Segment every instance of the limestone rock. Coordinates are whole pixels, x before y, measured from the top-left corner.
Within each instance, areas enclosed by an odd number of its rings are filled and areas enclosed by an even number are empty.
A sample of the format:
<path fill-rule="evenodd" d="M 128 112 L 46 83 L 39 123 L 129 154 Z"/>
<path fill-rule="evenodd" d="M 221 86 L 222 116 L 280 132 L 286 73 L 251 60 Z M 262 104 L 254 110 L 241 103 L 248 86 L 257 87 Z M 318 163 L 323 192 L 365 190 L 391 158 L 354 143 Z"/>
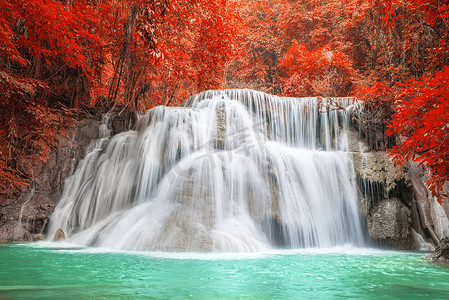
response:
<path fill-rule="evenodd" d="M 56 231 L 55 238 L 56 241 L 62 240 L 66 238 L 64 231 L 60 228 Z"/>
<path fill-rule="evenodd" d="M 48 223 L 48 217 L 53 211 L 56 204 L 59 199 L 62 186 L 66 177 L 74 171 L 78 163 L 84 156 L 85 152 L 91 141 L 97 138 L 99 129 L 100 122 L 95 119 L 85 119 L 75 122 L 72 133 L 67 136 L 59 136 L 58 145 L 54 151 L 49 154 L 49 158 L 47 162 L 37 161 L 29 161 L 30 169 L 26 171 L 30 174 L 34 174 L 33 186 L 26 190 L 20 195 L 16 197 L 6 198 L 0 199 L 0 242 L 33 241 L 31 240 L 41 239 Z"/>
<path fill-rule="evenodd" d="M 444 202 L 442 202 L 443 206 L 434 198 L 430 198 L 429 200 L 430 208 L 430 213 L 432 220 L 432 221 L 436 235 L 441 239 L 449 237 L 449 219 L 447 213 L 444 208 Z"/>
<path fill-rule="evenodd" d="M 116 134 L 130 130 L 133 128 L 135 121 L 134 116 L 132 116 L 132 114 L 125 112 L 117 114 L 118 113 L 113 113 L 110 118 L 110 127 L 112 130 L 113 134 Z"/>
<path fill-rule="evenodd" d="M 353 152 L 353 162 L 357 177 L 367 179 L 373 182 L 377 182 L 383 184 L 387 194 L 394 189 L 398 187 L 398 182 L 407 177 L 403 166 L 395 166 L 394 164 L 388 156 L 387 152 L 383 151 L 378 152 L 370 152 L 366 153 L 362 152 Z"/>
<path fill-rule="evenodd" d="M 410 231 L 411 215 L 410 209 L 397 198 L 393 198 L 389 199 L 386 199 L 376 204 L 372 210 L 368 218 L 368 231 L 371 238 L 378 241 L 387 243 L 387 245 L 400 249 L 410 249 L 411 243 L 411 235 Z"/>
<path fill-rule="evenodd" d="M 16 242 L 31 241 L 32 239 L 30 232 L 19 226 L 18 227 L 18 223 L 9 223 L 2 226 L 0 232 L 0 240 L 4 242 Z"/>
<path fill-rule="evenodd" d="M 445 238 L 440 241 L 440 242 L 438 246 L 436 247 L 435 251 L 428 256 L 429 260 L 433 262 L 438 262 L 449 263 L 449 238 Z"/>
<path fill-rule="evenodd" d="M 217 129 L 215 144 L 215 148 L 219 150 L 223 150 L 225 146 L 226 132 L 226 114 L 225 107 L 224 105 L 220 105 L 217 109 L 217 118 L 216 120 L 217 124 L 216 131 Z"/>
<path fill-rule="evenodd" d="M 449 197 L 443 197 L 440 205 L 435 198 L 431 196 L 425 184 L 428 179 L 425 168 L 414 162 L 409 162 L 408 164 L 410 177 L 412 181 L 415 200 L 419 214 L 420 220 L 420 226 L 428 231 L 431 237 L 435 243 L 444 238 L 449 236 Z"/>
<path fill-rule="evenodd" d="M 433 251 L 435 250 L 435 246 L 431 243 L 425 240 L 425 239 L 422 234 L 419 233 L 414 230 L 412 226 L 411 230 L 412 236 L 412 245 L 411 249 L 413 250 L 424 251 Z"/>

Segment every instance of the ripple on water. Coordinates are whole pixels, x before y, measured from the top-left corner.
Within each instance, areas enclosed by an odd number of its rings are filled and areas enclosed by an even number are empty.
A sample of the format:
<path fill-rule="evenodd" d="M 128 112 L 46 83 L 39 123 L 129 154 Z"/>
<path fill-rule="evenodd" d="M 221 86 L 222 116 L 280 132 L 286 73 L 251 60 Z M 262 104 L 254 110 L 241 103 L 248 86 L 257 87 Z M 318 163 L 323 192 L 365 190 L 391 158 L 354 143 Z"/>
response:
<path fill-rule="evenodd" d="M 14 299 L 25 298 L 68 299 L 91 298 L 147 298 L 152 297 L 157 299 L 176 298 L 211 299 L 286 299 L 303 298 L 307 299 L 349 297 L 368 299 L 387 298 L 414 298 L 449 299 L 449 269 L 428 263 L 420 253 L 385 251 L 376 249 L 347 247 L 327 249 L 280 250 L 245 254 L 228 253 L 220 254 L 190 253 L 155 253 L 114 251 L 89 248 L 74 248 L 62 243 L 36 243 L 24 245 L 0 245 L 0 298 Z"/>

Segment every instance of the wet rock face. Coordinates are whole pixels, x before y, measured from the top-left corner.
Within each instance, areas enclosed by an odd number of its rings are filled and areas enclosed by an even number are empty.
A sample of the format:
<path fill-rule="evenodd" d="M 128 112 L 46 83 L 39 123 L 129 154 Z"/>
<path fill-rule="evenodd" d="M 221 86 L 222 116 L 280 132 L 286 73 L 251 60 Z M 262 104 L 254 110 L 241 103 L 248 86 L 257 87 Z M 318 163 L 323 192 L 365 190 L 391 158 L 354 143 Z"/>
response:
<path fill-rule="evenodd" d="M 0 199 L 0 242 L 32 241 L 42 239 L 48 222 L 48 217 L 54 210 L 56 204 L 59 199 L 62 186 L 66 177 L 75 170 L 78 163 L 84 156 L 86 150 L 91 141 L 98 137 L 98 130 L 100 123 L 98 120 L 88 119 L 84 119 L 75 123 L 75 127 L 72 135 L 59 137 L 59 143 L 56 149 L 50 154 L 47 162 L 37 162 L 33 167 L 30 174 L 34 174 L 34 181 L 31 187 L 18 197 L 14 198 Z"/>
<path fill-rule="evenodd" d="M 368 218 L 368 229 L 370 237 L 375 240 L 398 249 L 410 249 L 411 243 L 411 233 L 410 231 L 411 215 L 410 209 L 397 198 L 390 199 L 386 199 L 376 204 L 372 210 Z"/>
<path fill-rule="evenodd" d="M 0 231 L 0 240 L 3 242 L 28 241 L 31 241 L 32 239 L 30 232 L 24 229 L 13 222 L 8 222 L 10 223 L 3 224 Z"/>
<path fill-rule="evenodd" d="M 369 193 L 371 197 L 378 198 L 373 200 L 396 197 L 405 203 L 410 206 L 413 196 L 412 185 L 405 166 L 396 165 L 389 156 L 387 151 L 372 151 L 355 130 L 350 130 L 348 134 L 349 138 L 349 148 L 352 155 L 354 168 L 358 180 L 361 185 L 362 192 Z"/>
<path fill-rule="evenodd" d="M 56 233 L 55 240 L 57 241 L 62 240 L 66 238 L 64 231 L 60 228 L 59 228 Z"/>
<path fill-rule="evenodd" d="M 362 140 L 357 131 L 353 130 L 349 132 L 349 148 L 352 153 L 354 168 L 356 175 L 359 192 L 359 208 L 361 216 L 365 218 L 367 223 L 369 237 L 380 244 L 399 249 L 410 249 L 411 245 L 411 211 L 410 207 L 413 201 L 413 194 L 412 187 L 405 168 L 394 164 L 386 151 L 372 151 L 370 147 Z"/>
<path fill-rule="evenodd" d="M 132 129 L 134 127 L 136 120 L 132 114 L 126 112 L 120 113 L 114 112 L 110 118 L 108 127 L 110 127 L 110 128 L 114 134 L 118 134 Z"/>
<path fill-rule="evenodd" d="M 435 262 L 449 263 L 449 238 L 447 237 L 443 239 L 442 239 L 439 244 L 436 248 L 434 252 L 429 255 L 428 257 L 430 261 Z"/>

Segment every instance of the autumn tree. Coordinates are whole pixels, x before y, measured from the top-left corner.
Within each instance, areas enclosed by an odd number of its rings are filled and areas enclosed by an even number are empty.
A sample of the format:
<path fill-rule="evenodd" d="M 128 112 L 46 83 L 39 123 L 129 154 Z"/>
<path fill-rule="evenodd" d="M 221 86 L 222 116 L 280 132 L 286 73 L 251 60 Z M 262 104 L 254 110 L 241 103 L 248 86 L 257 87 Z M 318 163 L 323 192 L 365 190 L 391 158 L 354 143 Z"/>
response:
<path fill-rule="evenodd" d="M 200 0 L 190 1 L 162 1 L 144 0 L 136 1 L 131 0 L 118 3 L 107 3 L 111 8 L 103 19 L 108 19 L 114 27 L 105 27 L 105 54 L 111 59 L 106 64 L 100 77 L 104 85 L 98 85 L 99 89 L 94 102 L 112 103 L 116 107 L 133 112 L 162 104 L 175 104 L 193 93 L 201 90 L 222 87 L 225 62 L 239 54 L 236 34 L 240 29 L 238 2 L 217 0 L 211 1 Z M 108 84 L 109 89 L 106 93 L 101 87 Z"/>
<path fill-rule="evenodd" d="M 152 78 L 152 88 L 148 96 L 156 104 L 162 104 L 166 105 L 179 103 L 194 93 L 207 89 L 223 88 L 225 84 L 225 69 L 228 62 L 237 59 L 241 54 L 238 35 L 242 29 L 239 4 L 237 1 L 215 1 L 198 0 L 194 1 L 180 1 L 178 10 L 171 18 L 171 22 L 164 24 L 161 39 L 164 44 L 164 60 L 159 64 L 154 66 L 149 74 Z"/>
<path fill-rule="evenodd" d="M 286 47 L 280 60 L 279 66 L 282 70 L 283 93 L 287 95 L 297 95 L 346 96 L 351 93 L 357 73 L 353 66 L 353 61 L 344 38 L 344 22 L 346 18 L 345 9 L 346 1 L 323 1 L 311 0 L 309 1 L 290 1 L 286 2 L 280 1 L 280 15 L 278 25 L 279 35 Z"/>
<path fill-rule="evenodd" d="M 92 12 L 86 3 L 79 1 L 69 5 L 60 2 L 39 0 L 33 1 L 14 0 L 16 1 L 0 1 L 0 89 L 3 91 L 0 96 L 0 167 L 0 190 L 5 193 L 18 186 L 28 184 L 32 168 L 36 160 L 46 160 L 47 154 L 56 144 L 56 136 L 59 130 L 63 130 L 63 115 L 59 113 L 61 108 L 80 106 L 80 100 L 89 94 L 89 81 L 87 77 L 94 67 L 89 61 L 89 55 L 94 47 L 95 37 L 86 29 Z"/>
<path fill-rule="evenodd" d="M 137 112 L 141 107 L 142 99 L 151 86 L 146 78 L 149 67 L 162 59 L 162 46 L 160 42 L 161 30 L 163 24 L 168 21 L 170 12 L 177 9 L 177 2 L 146 0 L 131 0 L 122 2 L 110 1 L 105 1 L 102 5 L 104 19 L 109 22 L 97 27 L 101 33 L 105 46 L 104 53 L 109 59 L 109 63 L 105 64 L 101 78 L 108 82 L 108 88 L 107 95 L 98 94 L 108 104 L 112 104 L 112 109 L 119 105 L 122 110 L 126 110 L 132 113 L 134 122 L 137 118 Z"/>
<path fill-rule="evenodd" d="M 126 112 L 135 122 L 137 111 L 159 104 L 177 104 L 179 97 L 185 98 L 192 93 L 204 89 L 222 87 L 225 62 L 238 54 L 237 32 L 240 28 L 238 2 L 218 0 L 173 1 L 139 0 L 116 1 L 112 0 L 88 1 L 17 1 L 0 1 L 0 87 L 6 92 L 1 95 L 0 134 L 2 141 L 0 148 L 1 191 L 14 190 L 17 186 L 28 184 L 32 178 L 32 170 L 36 160 L 45 161 L 48 153 L 57 145 L 57 135 L 65 133 L 65 125 L 70 125 L 70 117 L 79 113 L 78 108 L 93 106 L 112 111 Z"/>
<path fill-rule="evenodd" d="M 278 65 L 280 56 L 282 52 L 282 41 L 279 37 L 276 29 L 280 7 L 277 0 L 259 1 L 251 0 L 241 1 L 241 8 L 240 13 L 242 17 L 243 28 L 238 35 L 240 40 L 242 55 L 237 59 L 228 61 L 226 68 L 226 85 L 233 88 L 251 88 L 275 94 L 281 93 L 281 84 L 279 80 L 280 73 Z"/>
<path fill-rule="evenodd" d="M 398 160 L 414 159 L 425 164 L 432 175 L 429 186 L 436 196 L 448 178 L 447 159 L 447 103 L 448 29 L 448 5 L 438 0 L 384 1 L 356 0 L 330 1 L 309 0 L 305 1 L 278 1 L 276 3 L 277 10 L 275 32 L 279 50 L 280 85 L 284 94 L 301 96 L 312 95 L 353 95 L 365 103 L 363 118 L 359 120 L 369 143 L 373 149 L 383 149 L 394 146 L 397 135 L 403 142 L 393 148 L 392 152 Z M 378 134 L 386 131 L 389 122 L 389 136 Z"/>
<path fill-rule="evenodd" d="M 404 20 L 403 12 L 413 13 L 420 22 L 412 25 L 418 36 L 424 35 L 428 39 L 425 43 L 414 41 L 422 52 L 423 58 L 414 62 L 418 71 L 410 76 L 405 78 L 395 86 L 395 101 L 397 108 L 390 124 L 389 134 L 401 137 L 401 142 L 391 150 L 397 161 L 413 160 L 425 165 L 431 176 L 427 183 L 433 195 L 440 197 L 445 194 L 444 185 L 449 179 L 449 129 L 448 125 L 449 115 L 449 49 L 448 45 L 449 23 L 449 7 L 439 1 L 429 0 L 414 0 L 407 3 L 396 1 L 389 1 L 389 6 L 384 19 L 384 23 L 387 28 L 392 28 Z M 403 30 L 411 34 L 411 29 L 406 26 Z"/>
<path fill-rule="evenodd" d="M 350 94 L 350 89 L 352 85 L 352 78 L 355 73 L 351 61 L 346 54 L 338 50 L 333 51 L 326 46 L 309 51 L 304 44 L 299 45 L 295 39 L 287 52 L 283 56 L 280 61 L 279 66 L 284 69 L 283 86 L 283 93 L 292 96 L 308 96 L 312 95 L 329 96 L 345 96 Z"/>

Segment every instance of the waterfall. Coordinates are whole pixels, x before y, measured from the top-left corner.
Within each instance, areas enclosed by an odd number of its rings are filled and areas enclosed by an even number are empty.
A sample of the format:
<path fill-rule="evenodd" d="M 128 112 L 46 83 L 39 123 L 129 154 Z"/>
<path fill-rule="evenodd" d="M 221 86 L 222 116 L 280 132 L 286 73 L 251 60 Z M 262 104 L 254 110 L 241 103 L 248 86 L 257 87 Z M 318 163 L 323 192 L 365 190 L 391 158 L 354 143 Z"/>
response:
<path fill-rule="evenodd" d="M 62 197 L 52 216 L 48 235 L 51 240 L 60 227 L 71 242 L 82 245 L 131 250 L 184 251 L 259 251 L 274 248 L 329 247 L 346 244 L 363 246 L 363 236 L 359 214 L 356 184 L 351 155 L 348 151 L 348 110 L 352 99 L 284 98 L 250 90 L 225 90 L 203 92 L 185 101 L 182 107 L 155 107 L 140 118 L 136 130 L 100 139 L 91 145 L 73 176 L 66 180 Z"/>

